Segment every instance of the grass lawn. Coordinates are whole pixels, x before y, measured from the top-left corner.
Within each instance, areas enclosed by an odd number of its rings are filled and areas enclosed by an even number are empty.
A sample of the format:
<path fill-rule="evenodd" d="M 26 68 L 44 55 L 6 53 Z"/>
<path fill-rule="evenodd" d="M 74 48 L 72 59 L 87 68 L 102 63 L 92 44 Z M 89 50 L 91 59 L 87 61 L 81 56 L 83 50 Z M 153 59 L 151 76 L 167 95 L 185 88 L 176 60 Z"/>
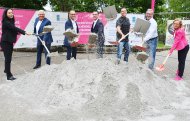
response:
<path fill-rule="evenodd" d="M 165 46 L 165 45 L 162 41 L 158 41 L 157 49 L 158 48 L 168 48 L 169 50 L 170 46 Z"/>

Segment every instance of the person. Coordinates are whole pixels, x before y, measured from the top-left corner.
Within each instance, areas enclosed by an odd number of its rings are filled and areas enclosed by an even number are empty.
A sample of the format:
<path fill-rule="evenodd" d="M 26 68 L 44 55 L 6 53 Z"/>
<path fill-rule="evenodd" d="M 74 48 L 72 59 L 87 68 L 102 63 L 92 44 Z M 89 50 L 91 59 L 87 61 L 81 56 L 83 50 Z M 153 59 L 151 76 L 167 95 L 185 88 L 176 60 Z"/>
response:
<path fill-rule="evenodd" d="M 15 20 L 13 12 L 13 10 L 9 8 L 8 8 L 4 10 L 2 18 L 2 30 L 1 43 L 1 47 L 3 51 L 5 60 L 5 67 L 4 72 L 6 73 L 7 79 L 8 80 L 14 80 L 16 79 L 13 75 L 11 71 L 11 65 L 13 49 L 13 46 L 16 41 L 17 36 L 19 33 L 25 35 L 25 34 L 30 35 L 30 34 L 21 29 L 16 27 L 15 24 Z"/>
<path fill-rule="evenodd" d="M 96 10 L 94 13 L 93 11 L 93 19 L 94 21 L 92 25 L 91 30 L 92 33 L 96 33 L 98 36 L 98 38 L 96 42 L 97 50 L 97 58 L 103 58 L 103 53 L 104 47 L 103 49 L 105 39 L 104 32 L 104 26 L 102 22 L 101 22 L 99 18 L 99 14 Z"/>
<path fill-rule="evenodd" d="M 117 38 L 117 40 L 119 40 L 125 36 L 125 35 L 129 33 L 130 29 L 130 22 L 126 15 L 127 15 L 127 11 L 126 8 L 122 8 L 121 11 L 121 17 L 117 20 L 116 25 L 117 34 L 116 32 Z M 128 59 L 130 51 L 130 46 L 128 40 L 129 42 L 128 37 L 127 35 L 121 42 L 120 41 L 117 47 L 117 64 L 119 64 L 120 63 L 122 54 L 123 48 L 125 48 L 125 53 L 124 58 L 126 59 L 124 59 L 128 64 Z"/>
<path fill-rule="evenodd" d="M 70 29 L 74 30 L 76 32 L 74 33 L 79 33 L 79 29 L 77 24 L 76 21 L 76 12 L 73 10 L 72 9 L 69 13 L 69 19 L 66 21 L 65 26 L 65 30 Z M 70 38 L 69 38 L 65 36 L 64 42 L 64 46 L 67 48 L 67 52 L 66 59 L 69 60 L 71 59 L 72 56 L 75 60 L 76 59 L 77 53 L 77 47 L 72 47 L 70 42 L 69 41 Z"/>
<path fill-rule="evenodd" d="M 49 33 L 44 34 L 46 35 L 40 36 L 40 37 L 42 41 L 42 42 L 39 39 L 37 39 L 37 57 L 36 64 L 33 68 L 33 69 L 37 69 L 37 68 L 41 67 L 41 56 L 44 49 L 46 61 L 46 64 L 50 65 L 51 59 L 51 58 L 47 56 L 48 53 L 44 47 L 43 43 L 42 43 L 43 41 L 44 43 L 49 51 L 50 51 L 51 45 L 51 44 L 53 41 L 52 35 L 50 31 Z M 39 10 L 38 12 L 38 16 L 35 20 L 34 27 L 34 32 L 35 34 L 39 34 L 43 32 L 43 30 L 44 26 L 51 25 L 51 21 L 46 18 L 45 17 L 45 11 L 43 10 Z"/>
<path fill-rule="evenodd" d="M 153 17 L 153 13 L 154 13 L 152 9 L 148 9 L 146 12 L 146 19 L 150 22 L 150 26 L 146 34 L 145 33 L 144 42 L 145 43 L 147 47 L 146 51 L 149 56 L 149 59 L 148 68 L 152 70 L 154 69 L 154 65 L 155 61 L 156 51 L 158 38 L 157 27 L 157 23 Z"/>
<path fill-rule="evenodd" d="M 184 71 L 185 67 L 185 63 L 188 51 L 189 51 L 189 45 L 186 38 L 185 33 L 184 27 L 183 29 L 182 26 L 182 21 L 179 19 L 175 19 L 173 23 L 174 31 L 174 42 L 169 52 L 169 54 L 170 56 L 175 49 L 178 51 L 178 69 L 176 73 L 176 77 L 174 79 L 177 81 L 182 80 L 182 78 Z"/>

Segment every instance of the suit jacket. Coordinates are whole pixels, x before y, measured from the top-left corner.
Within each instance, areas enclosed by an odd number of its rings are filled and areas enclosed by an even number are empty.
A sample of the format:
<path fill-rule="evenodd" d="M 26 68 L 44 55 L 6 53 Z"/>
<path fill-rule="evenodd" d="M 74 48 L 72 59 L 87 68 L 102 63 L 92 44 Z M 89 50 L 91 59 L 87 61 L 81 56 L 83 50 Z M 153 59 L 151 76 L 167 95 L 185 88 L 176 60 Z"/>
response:
<path fill-rule="evenodd" d="M 50 44 L 54 41 L 53 40 L 51 32 L 47 33 L 44 35 L 39 37 L 44 41 L 45 41 L 46 44 Z M 43 31 L 44 26 L 51 25 L 51 22 L 46 18 L 44 18 L 39 28 L 38 34 L 42 33 Z M 34 25 L 34 33 L 36 34 L 37 33 L 36 30 L 36 26 L 39 20 L 39 18 L 36 18 Z M 41 45 L 42 44 L 38 38 L 37 45 Z"/>
<path fill-rule="evenodd" d="M 12 44 L 16 42 L 17 35 L 20 33 L 24 35 L 25 35 L 25 31 L 19 28 L 17 28 L 13 22 L 14 21 L 9 20 L 5 20 L 2 24 L 2 34 L 1 41 L 6 41 Z"/>
<path fill-rule="evenodd" d="M 98 36 L 98 41 L 105 41 L 104 32 L 104 26 L 102 22 L 98 19 L 95 26 L 94 25 L 94 23 L 92 24 L 91 31 L 92 33 L 96 33 Z M 93 29 L 93 25 L 94 27 Z"/>
<path fill-rule="evenodd" d="M 73 29 L 73 25 L 71 20 L 69 19 L 68 19 L 65 24 L 65 30 L 69 29 Z M 70 43 L 68 41 L 68 37 L 65 36 L 64 43 L 65 46 L 70 46 Z M 77 33 L 79 33 L 79 31 L 77 23 L 76 22 L 77 29 Z"/>

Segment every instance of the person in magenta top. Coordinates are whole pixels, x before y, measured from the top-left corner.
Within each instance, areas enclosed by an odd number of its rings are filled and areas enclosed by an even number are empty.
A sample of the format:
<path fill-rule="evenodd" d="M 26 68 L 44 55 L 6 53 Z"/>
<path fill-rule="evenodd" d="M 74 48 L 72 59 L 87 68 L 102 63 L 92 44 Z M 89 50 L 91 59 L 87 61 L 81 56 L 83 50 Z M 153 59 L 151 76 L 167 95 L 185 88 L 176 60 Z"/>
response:
<path fill-rule="evenodd" d="M 182 80 L 183 72 L 184 74 L 185 65 L 186 57 L 189 50 L 188 40 L 187 42 L 185 35 L 185 31 L 183 27 L 182 29 L 182 21 L 179 19 L 175 19 L 173 23 L 174 29 L 174 42 L 169 52 L 169 54 L 170 56 L 175 49 L 178 51 L 178 71 L 177 69 L 175 80 L 180 81 L 178 80 Z"/>

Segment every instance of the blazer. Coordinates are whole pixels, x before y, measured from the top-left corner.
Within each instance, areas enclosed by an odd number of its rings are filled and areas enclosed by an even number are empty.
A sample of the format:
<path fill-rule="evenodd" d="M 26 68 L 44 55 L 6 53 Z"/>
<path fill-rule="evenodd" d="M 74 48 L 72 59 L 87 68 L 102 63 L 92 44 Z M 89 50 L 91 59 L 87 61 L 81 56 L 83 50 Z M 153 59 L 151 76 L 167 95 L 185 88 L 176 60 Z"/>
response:
<path fill-rule="evenodd" d="M 170 50 L 170 53 L 174 52 L 172 51 L 176 49 L 177 50 L 181 50 L 185 48 L 188 44 L 187 39 L 186 41 L 185 30 L 182 28 L 177 29 L 179 30 L 175 30 L 174 35 L 174 42 Z"/>
<path fill-rule="evenodd" d="M 71 20 L 69 19 L 68 19 L 65 24 L 65 30 L 69 29 L 73 29 L 73 25 Z M 70 46 L 70 43 L 68 41 L 68 37 L 65 36 L 64 41 L 64 45 L 66 46 Z M 77 24 L 76 22 L 77 29 L 77 33 L 79 33 L 79 29 Z"/>
<path fill-rule="evenodd" d="M 98 36 L 98 41 L 105 41 L 104 32 L 104 26 L 102 22 L 98 19 L 95 26 L 94 25 L 94 23 L 92 24 L 91 31 L 92 33 L 96 33 Z M 93 25 L 94 27 L 93 29 Z"/>
<path fill-rule="evenodd" d="M 12 44 L 16 42 L 17 36 L 17 35 L 21 33 L 21 34 L 25 35 L 25 31 L 15 26 L 14 23 L 9 20 L 5 20 L 2 24 L 2 34 L 1 41 L 3 42 L 4 41 L 8 42 Z"/>
<path fill-rule="evenodd" d="M 53 40 L 51 32 L 47 33 L 44 35 L 39 37 L 44 41 L 45 41 L 46 44 L 50 44 L 54 41 Z M 44 18 L 39 28 L 38 33 L 39 34 L 43 32 L 43 30 L 44 26 L 51 25 L 50 19 L 49 21 L 47 18 Z M 37 18 L 35 19 L 34 28 L 34 33 L 37 34 L 36 30 L 36 26 L 39 20 L 39 18 Z M 38 38 L 37 45 L 41 45 L 42 44 Z"/>

